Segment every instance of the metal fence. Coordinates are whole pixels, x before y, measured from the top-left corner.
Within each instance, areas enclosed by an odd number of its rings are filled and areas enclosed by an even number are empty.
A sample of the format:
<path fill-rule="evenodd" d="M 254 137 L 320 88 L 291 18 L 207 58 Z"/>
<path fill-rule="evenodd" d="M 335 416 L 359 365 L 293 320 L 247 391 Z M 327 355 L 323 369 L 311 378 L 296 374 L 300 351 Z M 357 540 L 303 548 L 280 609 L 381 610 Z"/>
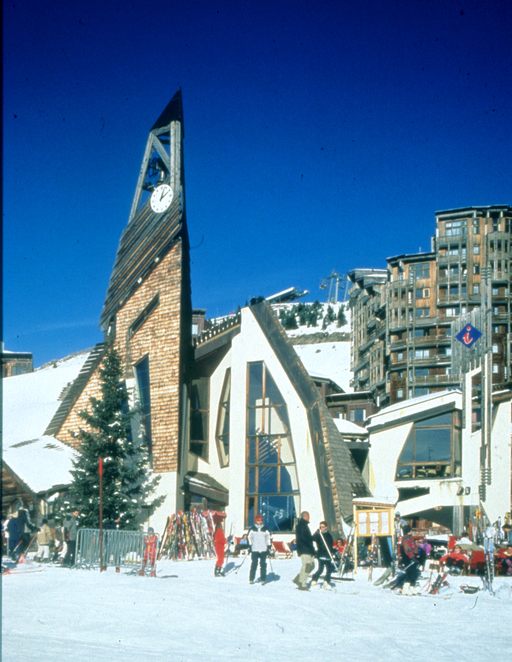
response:
<path fill-rule="evenodd" d="M 117 567 L 132 567 L 141 565 L 144 551 L 144 532 L 138 531 L 110 530 L 112 529 L 103 530 L 101 540 L 99 529 L 83 528 L 78 530 L 75 559 L 75 567 L 90 569 L 97 567 L 106 567 L 110 565 Z"/>

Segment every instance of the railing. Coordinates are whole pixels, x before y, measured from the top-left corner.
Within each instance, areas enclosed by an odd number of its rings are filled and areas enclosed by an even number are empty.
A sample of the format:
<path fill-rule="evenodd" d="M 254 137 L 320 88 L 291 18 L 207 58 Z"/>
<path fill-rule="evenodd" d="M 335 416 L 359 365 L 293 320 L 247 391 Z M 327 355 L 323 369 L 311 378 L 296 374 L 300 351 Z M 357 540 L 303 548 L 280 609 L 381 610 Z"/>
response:
<path fill-rule="evenodd" d="M 118 567 L 127 567 L 140 566 L 142 561 L 144 548 L 144 533 L 140 531 L 128 531 L 113 529 L 103 529 L 101 538 L 99 529 L 82 528 L 78 530 L 75 559 L 75 567 L 90 569 L 96 567 L 106 568 L 109 564 Z"/>

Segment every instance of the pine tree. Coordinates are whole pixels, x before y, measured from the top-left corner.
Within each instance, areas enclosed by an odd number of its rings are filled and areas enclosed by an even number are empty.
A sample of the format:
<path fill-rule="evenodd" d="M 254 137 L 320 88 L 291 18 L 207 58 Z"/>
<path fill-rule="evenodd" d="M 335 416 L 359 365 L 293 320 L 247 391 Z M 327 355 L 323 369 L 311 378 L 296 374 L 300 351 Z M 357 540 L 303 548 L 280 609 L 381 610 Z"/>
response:
<path fill-rule="evenodd" d="M 344 326 L 347 322 L 346 317 L 344 311 L 344 306 L 340 304 L 337 317 L 337 326 L 340 327 Z"/>
<path fill-rule="evenodd" d="M 101 384 L 101 398 L 90 397 L 90 409 L 79 412 L 88 427 L 79 430 L 80 454 L 73 464 L 73 482 L 70 488 L 69 501 L 81 512 L 80 525 L 88 527 L 99 527 L 99 475 L 98 470 L 99 458 L 103 458 L 103 525 L 115 523 L 122 529 L 136 529 L 153 512 L 162 499 L 148 501 L 160 478 L 151 477 L 148 453 L 140 435 L 132 436 L 131 421 L 135 412 L 129 410 L 128 395 L 122 372 L 120 359 L 116 350 L 111 345 L 107 350 L 100 370 Z"/>

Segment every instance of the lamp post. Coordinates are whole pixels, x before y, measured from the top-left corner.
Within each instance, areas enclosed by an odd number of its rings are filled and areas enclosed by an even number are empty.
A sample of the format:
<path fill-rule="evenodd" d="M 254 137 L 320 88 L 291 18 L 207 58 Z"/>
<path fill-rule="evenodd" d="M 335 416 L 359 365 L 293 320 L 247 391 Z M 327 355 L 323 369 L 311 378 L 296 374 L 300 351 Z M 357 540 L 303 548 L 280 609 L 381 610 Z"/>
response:
<path fill-rule="evenodd" d="M 98 461 L 99 489 L 99 540 L 100 572 L 107 570 L 103 562 L 103 458 L 99 456 Z"/>

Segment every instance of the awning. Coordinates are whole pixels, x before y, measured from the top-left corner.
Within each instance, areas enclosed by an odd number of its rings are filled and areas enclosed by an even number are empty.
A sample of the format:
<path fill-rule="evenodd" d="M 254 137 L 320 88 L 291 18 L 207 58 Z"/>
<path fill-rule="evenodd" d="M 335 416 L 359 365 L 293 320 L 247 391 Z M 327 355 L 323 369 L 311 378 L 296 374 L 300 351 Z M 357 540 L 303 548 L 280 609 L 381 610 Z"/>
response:
<path fill-rule="evenodd" d="M 207 474 L 195 472 L 188 472 L 185 476 L 184 481 L 185 487 L 191 493 L 217 502 L 221 504 L 228 505 L 229 501 L 229 492 L 224 486 Z"/>

